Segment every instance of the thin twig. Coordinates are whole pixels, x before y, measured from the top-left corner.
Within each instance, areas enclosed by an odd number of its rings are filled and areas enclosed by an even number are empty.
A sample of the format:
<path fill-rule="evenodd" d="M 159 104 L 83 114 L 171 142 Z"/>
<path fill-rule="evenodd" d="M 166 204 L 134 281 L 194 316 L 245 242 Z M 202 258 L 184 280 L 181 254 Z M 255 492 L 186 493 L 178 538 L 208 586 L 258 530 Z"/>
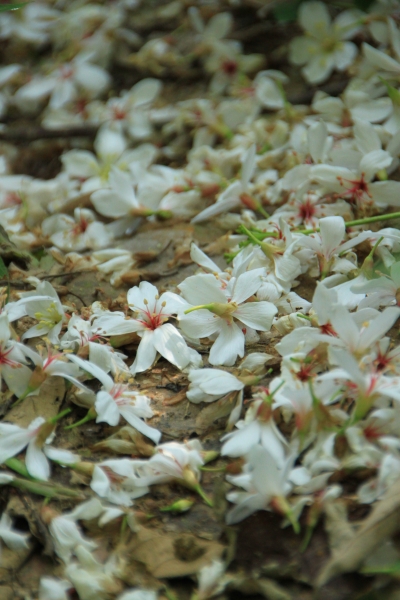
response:
<path fill-rule="evenodd" d="M 15 128 L 10 127 L 0 130 L 0 140 L 4 141 L 25 142 L 34 141 L 38 139 L 53 139 L 60 138 L 83 137 L 95 138 L 99 127 L 96 125 L 86 125 L 84 126 L 69 127 L 60 129 L 47 129 L 40 126 L 36 127 L 24 128 L 19 127 Z"/>

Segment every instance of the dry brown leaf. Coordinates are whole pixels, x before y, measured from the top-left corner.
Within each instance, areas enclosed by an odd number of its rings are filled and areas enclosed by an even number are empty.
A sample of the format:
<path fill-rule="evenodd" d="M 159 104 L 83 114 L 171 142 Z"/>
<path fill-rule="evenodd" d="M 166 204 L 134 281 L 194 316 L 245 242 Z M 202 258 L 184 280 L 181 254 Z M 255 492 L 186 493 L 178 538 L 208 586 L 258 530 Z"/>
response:
<path fill-rule="evenodd" d="M 46 419 L 54 417 L 59 411 L 65 392 L 65 384 L 63 378 L 59 377 L 51 377 L 44 382 L 41 387 L 38 395 L 29 396 L 22 402 L 10 410 L 6 415 L 4 420 L 17 424 L 22 427 L 26 427 L 36 418 L 40 416 Z"/>
<path fill-rule="evenodd" d="M 252 595 L 259 594 L 268 600 L 292 600 L 292 596 L 280 585 L 275 581 L 264 577 L 260 578 L 256 576 L 252 577 L 244 577 L 239 575 L 233 578 L 229 585 L 229 589 L 237 590 L 246 595 Z"/>
<path fill-rule="evenodd" d="M 200 412 L 196 419 L 196 431 L 199 433 L 203 433 L 217 420 L 230 414 L 235 406 L 236 402 L 237 393 L 234 392 L 207 406 Z"/>
<path fill-rule="evenodd" d="M 221 556 L 224 550 L 224 546 L 214 541 L 206 541 L 191 534 L 171 534 L 142 527 L 134 537 L 130 554 L 131 558 L 144 564 L 151 575 L 158 578 L 167 578 L 180 577 L 197 573 L 199 569 Z"/>
<path fill-rule="evenodd" d="M 345 505 L 339 501 L 337 502 L 327 502 L 325 508 L 325 529 L 328 535 L 330 548 L 332 552 L 348 544 L 354 536 L 354 530 L 347 519 L 347 511 Z"/>
<path fill-rule="evenodd" d="M 334 577 L 340 574 L 357 570 L 368 557 L 389 537 L 395 533 L 400 529 L 400 479 L 388 491 L 382 500 L 377 503 L 371 513 L 351 540 L 343 544 L 334 552 L 332 557 L 322 570 L 317 579 L 316 584 L 319 587 L 323 586 Z"/>

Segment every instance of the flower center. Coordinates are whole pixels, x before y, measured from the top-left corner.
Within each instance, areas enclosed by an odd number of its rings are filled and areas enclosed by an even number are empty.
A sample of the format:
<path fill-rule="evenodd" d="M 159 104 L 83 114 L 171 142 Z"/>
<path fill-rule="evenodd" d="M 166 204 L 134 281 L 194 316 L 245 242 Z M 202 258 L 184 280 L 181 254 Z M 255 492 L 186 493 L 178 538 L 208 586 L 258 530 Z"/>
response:
<path fill-rule="evenodd" d="M 338 179 L 341 185 L 346 188 L 345 195 L 349 201 L 356 204 L 361 202 L 365 193 L 369 198 L 373 198 L 369 190 L 369 185 L 365 178 L 365 173 L 362 173 L 359 179 L 354 180 L 350 180 L 344 179 L 338 176 Z M 350 187 L 349 187 L 342 182 L 350 183 Z"/>
<path fill-rule="evenodd" d="M 309 220 L 315 215 L 316 211 L 315 205 L 313 204 L 309 198 L 306 199 L 299 207 L 299 216 L 303 221 L 307 221 Z"/>
<path fill-rule="evenodd" d="M 37 312 L 34 314 L 35 318 L 39 321 L 38 325 L 42 328 L 49 328 L 51 329 L 57 325 L 62 319 L 62 315 L 61 315 L 57 306 L 55 302 L 52 302 L 46 309 L 44 312 Z"/>
<path fill-rule="evenodd" d="M 12 347 L 7 350 L 6 350 L 1 346 L 0 345 L 0 367 L 2 366 L 1 365 L 5 365 L 9 366 L 13 368 L 17 368 L 21 366 L 18 362 L 12 360 L 12 359 L 8 358 L 8 356 L 11 352 L 13 348 Z"/>
<path fill-rule="evenodd" d="M 141 313 L 141 318 L 136 319 L 145 326 L 148 330 L 154 330 L 161 326 L 166 321 L 170 318 L 171 315 L 162 312 L 166 305 L 166 302 L 162 302 L 161 306 L 161 310 L 157 310 L 157 303 L 158 297 L 156 297 L 153 309 L 152 311 L 149 307 L 149 303 L 147 299 L 143 301 L 146 307 L 145 309 L 135 308 L 135 310 Z"/>

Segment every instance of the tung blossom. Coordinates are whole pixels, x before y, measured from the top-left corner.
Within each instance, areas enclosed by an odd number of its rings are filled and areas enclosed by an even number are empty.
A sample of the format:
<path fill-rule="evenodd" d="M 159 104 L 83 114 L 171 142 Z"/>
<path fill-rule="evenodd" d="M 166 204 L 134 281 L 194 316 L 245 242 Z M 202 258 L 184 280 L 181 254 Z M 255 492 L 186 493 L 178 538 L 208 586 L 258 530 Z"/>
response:
<path fill-rule="evenodd" d="M 49 217 L 42 222 L 42 233 L 47 236 L 54 245 L 64 251 L 81 251 L 87 249 L 99 249 L 110 245 L 113 238 L 108 228 L 102 223 L 96 220 L 94 212 L 88 209 L 81 209 L 77 208 L 74 212 L 74 217 L 63 214 L 56 214 Z"/>
<path fill-rule="evenodd" d="M 50 473 L 50 467 L 47 459 L 55 460 L 64 464 L 70 464 L 78 461 L 79 457 L 66 450 L 58 449 L 49 445 L 54 437 L 54 433 L 55 424 L 51 419 L 47 421 L 43 417 L 38 417 L 32 421 L 28 428 L 26 429 L 10 423 L 4 423 L 0 424 L 0 464 L 2 464 L 8 459 L 18 454 L 27 446 L 25 461 L 27 469 L 32 477 L 43 480 L 48 480 Z"/>
<path fill-rule="evenodd" d="M 187 347 L 186 342 L 175 326 L 167 322 L 174 315 L 185 305 L 184 301 L 177 295 L 167 292 L 159 296 L 157 288 L 148 282 L 141 282 L 139 286 L 134 287 L 129 290 L 127 295 L 128 305 L 135 315 L 135 318 L 127 318 L 121 313 L 110 313 L 99 317 L 95 322 L 99 329 L 99 333 L 104 336 L 137 333 L 141 340 L 137 350 L 136 357 L 129 370 L 134 374 L 144 371 L 150 368 L 154 362 L 158 353 L 181 370 L 191 363 L 199 363 L 199 356 L 197 352 Z"/>
<path fill-rule="evenodd" d="M 250 451 L 248 464 L 250 471 L 243 474 L 228 477 L 230 482 L 245 489 L 241 492 L 233 491 L 228 493 L 227 499 L 237 505 L 227 514 L 227 524 L 234 524 L 241 521 L 258 510 L 273 510 L 290 517 L 291 510 L 286 498 L 293 486 L 289 478 L 293 463 L 293 457 L 287 459 L 283 468 L 278 464 L 273 456 L 264 448 L 256 444 Z"/>
<path fill-rule="evenodd" d="M 161 437 L 161 432 L 147 425 L 142 419 L 153 417 L 153 412 L 150 406 L 150 401 L 148 397 L 129 389 L 129 385 L 119 384 L 115 383 L 113 379 L 99 367 L 74 355 L 69 355 L 70 360 L 95 377 L 103 384 L 103 389 L 97 393 L 94 405 L 96 412 L 96 422 L 106 422 L 113 426 L 118 424 L 121 416 L 133 427 L 149 438 L 158 443 Z"/>
<path fill-rule="evenodd" d="M 361 11 L 350 10 L 342 12 L 332 23 L 327 6 L 321 2 L 304 2 L 299 8 L 299 22 L 307 35 L 294 38 L 290 44 L 289 60 L 296 65 L 304 65 L 302 72 L 306 80 L 313 84 L 319 84 L 326 80 L 335 69 L 343 71 L 352 64 L 357 54 L 357 47 L 354 43 L 347 41 L 357 33 L 361 26 L 360 19 L 362 15 Z"/>
<path fill-rule="evenodd" d="M 272 303 L 264 301 L 246 302 L 246 300 L 256 293 L 262 282 L 262 276 L 265 272 L 264 269 L 257 269 L 243 273 L 236 278 L 230 279 L 224 290 L 222 290 L 217 278 L 212 274 L 196 275 L 188 278 L 178 286 L 183 296 L 192 306 L 180 311 L 179 321 L 183 332 L 191 338 L 198 338 L 211 337 L 215 340 L 210 352 L 209 362 L 214 365 L 233 365 L 236 360 L 237 356 L 244 357 L 244 349 L 245 337 L 248 328 L 252 331 L 266 331 L 270 329 L 273 317 L 277 313 L 277 309 Z"/>

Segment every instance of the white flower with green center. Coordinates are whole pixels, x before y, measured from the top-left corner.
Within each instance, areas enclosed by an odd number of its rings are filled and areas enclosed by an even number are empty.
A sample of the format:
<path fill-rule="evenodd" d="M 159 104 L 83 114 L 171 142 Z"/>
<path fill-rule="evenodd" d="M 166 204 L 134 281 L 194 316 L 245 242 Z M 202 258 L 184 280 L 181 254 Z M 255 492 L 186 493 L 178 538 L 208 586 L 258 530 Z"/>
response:
<path fill-rule="evenodd" d="M 327 6 L 321 2 L 311 1 L 301 5 L 299 11 L 299 22 L 307 35 L 294 38 L 291 42 L 289 48 L 289 60 L 296 65 L 304 65 L 302 72 L 306 80 L 314 85 L 326 80 L 334 70 L 343 71 L 352 64 L 357 54 L 357 47 L 354 43 L 347 41 L 360 30 L 362 23 L 361 19 L 363 15 L 362 11 L 353 10 L 343 11 L 332 23 Z"/>
<path fill-rule="evenodd" d="M 277 308 L 271 303 L 265 301 L 245 302 L 255 294 L 262 283 L 262 277 L 265 273 L 265 269 L 261 268 L 245 272 L 236 278 L 232 277 L 221 290 L 221 282 L 212 274 L 196 275 L 188 278 L 178 286 L 183 296 L 192 306 L 181 309 L 179 319 L 182 330 L 189 338 L 199 338 L 212 337 L 215 341 L 210 351 L 209 362 L 213 365 L 223 365 L 230 366 L 234 364 L 238 356 L 244 357 L 245 334 L 256 331 L 266 331 L 270 329 L 273 318 L 277 312 Z"/>
<path fill-rule="evenodd" d="M 36 319 L 38 323 L 29 329 L 23 334 L 22 339 L 24 340 L 35 337 L 46 336 L 52 344 L 59 344 L 59 336 L 63 325 L 67 320 L 63 306 L 53 286 L 48 282 L 39 282 L 36 292 L 30 292 L 14 304 L 13 309 L 18 312 L 18 318 L 25 316 L 29 316 Z"/>

